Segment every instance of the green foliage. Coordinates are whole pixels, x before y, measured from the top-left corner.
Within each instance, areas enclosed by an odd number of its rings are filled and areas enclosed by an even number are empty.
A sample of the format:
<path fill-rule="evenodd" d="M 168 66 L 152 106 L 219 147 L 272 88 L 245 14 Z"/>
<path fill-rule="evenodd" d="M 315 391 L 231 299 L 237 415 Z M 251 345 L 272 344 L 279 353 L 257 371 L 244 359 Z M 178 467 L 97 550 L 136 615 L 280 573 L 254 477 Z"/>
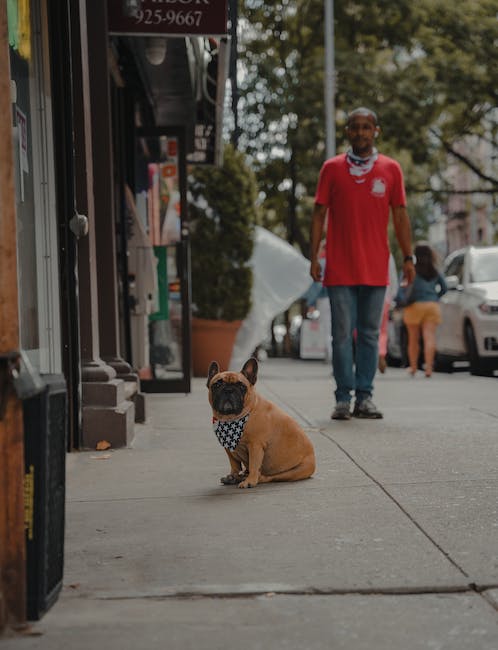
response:
<path fill-rule="evenodd" d="M 336 137 L 338 152 L 347 146 L 344 131 L 346 113 L 355 106 L 366 104 L 378 112 L 382 129 L 379 145 L 381 151 L 400 160 L 404 171 L 411 213 L 424 211 L 429 219 L 432 206 L 457 189 L 446 174 L 449 161 L 461 164 L 474 175 L 473 191 L 498 192 L 497 152 L 498 130 L 496 43 L 498 39 L 497 0 L 419 0 L 416 4 L 409 0 L 356 0 L 352 2 L 335 2 Z M 320 167 L 325 157 L 324 108 L 324 0 L 246 0 L 242 9 L 241 66 L 243 70 L 241 117 L 244 133 L 239 145 L 252 157 L 264 203 L 265 225 L 299 243 L 304 253 L 312 200 Z M 462 152 L 461 140 L 470 137 L 472 146 Z M 489 159 L 482 159 L 482 143 Z"/>
<path fill-rule="evenodd" d="M 194 315 L 201 318 L 232 321 L 244 319 L 248 314 L 251 303 L 252 272 L 249 263 L 252 254 L 256 208 L 257 187 L 254 175 L 246 163 L 244 155 L 227 145 L 224 154 L 224 161 L 222 167 L 195 167 L 189 177 L 189 214 L 191 233 L 192 296 Z"/>
<path fill-rule="evenodd" d="M 240 144 L 252 158 L 264 204 L 264 225 L 293 243 L 298 243 L 303 253 L 307 253 L 307 222 L 309 215 L 301 199 L 313 193 L 319 167 L 324 157 L 323 132 L 323 54 L 322 39 L 316 37 L 323 32 L 322 10 L 318 9 L 316 1 L 311 2 L 278 0 L 273 3 L 254 0 L 245 3 L 244 13 L 249 26 L 244 35 L 245 45 L 242 64 L 246 72 L 244 76 L 242 110 L 244 117 L 244 132 Z"/>

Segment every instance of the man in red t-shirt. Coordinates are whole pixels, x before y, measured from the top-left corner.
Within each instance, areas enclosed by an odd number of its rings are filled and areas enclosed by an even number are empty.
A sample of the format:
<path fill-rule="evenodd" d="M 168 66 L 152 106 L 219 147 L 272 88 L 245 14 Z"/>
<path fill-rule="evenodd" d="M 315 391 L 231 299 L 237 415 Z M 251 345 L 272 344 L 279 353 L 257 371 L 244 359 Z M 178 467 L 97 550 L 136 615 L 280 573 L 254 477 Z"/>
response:
<path fill-rule="evenodd" d="M 352 393 L 356 393 L 353 416 L 372 419 L 383 418 L 382 414 L 372 402 L 373 382 L 377 366 L 379 329 L 388 277 L 389 246 L 387 233 L 389 216 L 391 211 L 396 236 L 404 257 L 403 273 L 410 283 L 416 274 L 412 252 L 410 220 L 406 208 L 406 200 L 402 170 L 395 160 L 378 153 L 373 144 L 380 131 L 376 115 L 372 110 L 363 107 L 353 110 L 348 116 L 346 132 L 351 147 L 347 152 L 327 160 L 322 166 L 317 187 L 311 229 L 311 275 L 315 281 L 322 280 L 328 291 L 331 305 L 333 370 L 337 387 L 335 393 L 336 405 L 331 418 L 345 420 L 351 417 L 350 404 Z M 327 212 L 326 266 L 322 277 L 318 254 Z M 353 333 L 356 329 L 355 355 L 353 359 Z"/>

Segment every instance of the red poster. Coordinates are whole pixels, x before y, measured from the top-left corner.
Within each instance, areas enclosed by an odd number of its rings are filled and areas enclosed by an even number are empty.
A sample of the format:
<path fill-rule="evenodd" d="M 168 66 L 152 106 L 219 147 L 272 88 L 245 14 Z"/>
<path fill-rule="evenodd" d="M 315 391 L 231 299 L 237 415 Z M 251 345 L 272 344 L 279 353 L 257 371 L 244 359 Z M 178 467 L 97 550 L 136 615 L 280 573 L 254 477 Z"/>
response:
<path fill-rule="evenodd" d="M 107 0 L 108 12 L 108 24 L 109 34 L 148 35 L 161 34 L 166 35 L 222 35 L 227 33 L 227 0 L 133 0 Z"/>

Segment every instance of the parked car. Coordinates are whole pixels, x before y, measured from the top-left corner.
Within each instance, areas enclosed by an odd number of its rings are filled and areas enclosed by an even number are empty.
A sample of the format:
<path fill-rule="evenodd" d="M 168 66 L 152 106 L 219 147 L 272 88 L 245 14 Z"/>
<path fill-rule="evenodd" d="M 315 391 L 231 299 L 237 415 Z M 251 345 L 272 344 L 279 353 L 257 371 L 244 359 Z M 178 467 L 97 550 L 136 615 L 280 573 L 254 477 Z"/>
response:
<path fill-rule="evenodd" d="M 296 314 L 291 317 L 288 329 L 285 323 L 284 314 L 279 314 L 274 320 L 266 338 L 260 343 L 258 347 L 266 352 L 269 357 L 282 357 L 289 353 L 296 358 L 299 357 L 300 336 L 301 324 L 303 320 L 301 314 Z M 285 340 L 288 336 L 287 344 Z"/>
<path fill-rule="evenodd" d="M 436 369 L 449 371 L 454 361 L 469 360 L 470 372 L 475 375 L 488 375 L 498 368 L 498 246 L 476 247 L 470 246 L 454 252 L 447 257 L 443 265 L 448 291 L 441 299 L 442 323 L 438 328 L 436 342 Z"/>

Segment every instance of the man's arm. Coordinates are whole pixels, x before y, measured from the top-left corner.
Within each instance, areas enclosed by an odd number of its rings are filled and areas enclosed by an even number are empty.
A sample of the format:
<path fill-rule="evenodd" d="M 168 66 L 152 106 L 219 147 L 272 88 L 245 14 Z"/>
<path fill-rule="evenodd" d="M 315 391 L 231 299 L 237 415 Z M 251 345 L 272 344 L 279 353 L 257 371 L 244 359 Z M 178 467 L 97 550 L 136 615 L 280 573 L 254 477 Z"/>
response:
<path fill-rule="evenodd" d="M 397 240 L 403 254 L 403 258 L 413 255 L 410 219 L 405 206 L 395 206 L 392 211 L 392 216 L 394 228 Z M 403 263 L 403 275 L 409 283 L 413 282 L 416 273 L 413 261 L 410 260 Z"/>
<path fill-rule="evenodd" d="M 318 257 L 320 245 L 323 235 L 324 222 L 327 210 L 326 206 L 315 203 L 312 215 L 310 234 L 310 248 L 311 260 L 310 273 L 314 281 L 321 281 L 321 269 Z"/>

